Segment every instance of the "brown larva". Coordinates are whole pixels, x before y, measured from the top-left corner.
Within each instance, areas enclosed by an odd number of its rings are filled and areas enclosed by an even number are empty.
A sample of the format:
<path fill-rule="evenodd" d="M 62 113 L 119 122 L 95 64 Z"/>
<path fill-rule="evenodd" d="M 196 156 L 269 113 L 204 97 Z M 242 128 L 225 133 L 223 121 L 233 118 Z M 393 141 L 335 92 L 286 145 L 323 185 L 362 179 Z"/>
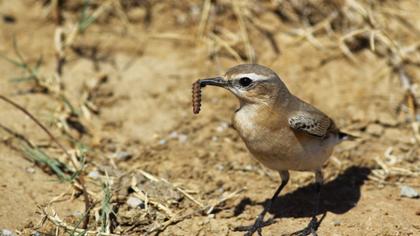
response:
<path fill-rule="evenodd" d="M 192 98 L 193 112 L 194 114 L 198 114 L 200 112 L 201 102 L 201 87 L 200 80 L 197 80 L 192 86 Z"/>

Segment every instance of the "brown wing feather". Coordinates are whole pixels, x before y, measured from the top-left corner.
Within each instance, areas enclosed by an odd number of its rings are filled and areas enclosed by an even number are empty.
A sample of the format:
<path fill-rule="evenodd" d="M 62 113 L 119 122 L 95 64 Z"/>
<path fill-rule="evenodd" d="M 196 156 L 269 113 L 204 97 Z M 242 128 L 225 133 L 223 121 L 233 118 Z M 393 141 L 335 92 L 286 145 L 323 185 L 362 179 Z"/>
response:
<path fill-rule="evenodd" d="M 322 113 L 318 112 L 306 111 L 298 111 L 291 114 L 288 119 L 289 126 L 294 130 L 303 131 L 314 136 L 323 137 L 327 135 L 327 133 L 336 129 L 333 121 L 327 116 Z"/>

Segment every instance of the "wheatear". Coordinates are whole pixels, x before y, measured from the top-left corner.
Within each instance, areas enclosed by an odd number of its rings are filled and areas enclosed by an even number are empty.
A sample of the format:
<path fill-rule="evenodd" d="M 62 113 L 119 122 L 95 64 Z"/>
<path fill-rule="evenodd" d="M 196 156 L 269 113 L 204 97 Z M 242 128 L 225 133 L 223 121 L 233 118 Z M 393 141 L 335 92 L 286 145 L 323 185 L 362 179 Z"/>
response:
<path fill-rule="evenodd" d="M 255 158 L 265 166 L 279 172 L 281 179 L 281 183 L 271 199 L 257 218 L 254 224 L 250 227 L 242 227 L 247 231 L 246 235 L 251 235 L 265 225 L 264 216 L 269 210 L 273 202 L 289 180 L 289 170 L 302 171 L 315 171 L 316 187 L 316 204 L 313 217 L 310 224 L 301 234 L 316 234 L 317 223 L 316 214 L 319 206 L 321 186 L 323 182 L 323 178 L 321 170 L 322 166 L 332 153 L 334 146 L 344 140 L 353 137 L 342 132 L 336 127 L 334 121 L 316 108 L 293 95 L 275 72 L 268 68 L 257 64 L 244 64 L 230 68 L 224 76 L 199 80 L 200 87 L 208 85 L 218 86 L 226 89 L 233 93 L 240 101 L 240 107 L 236 111 L 233 117 L 233 126 L 237 131 L 251 153 Z"/>

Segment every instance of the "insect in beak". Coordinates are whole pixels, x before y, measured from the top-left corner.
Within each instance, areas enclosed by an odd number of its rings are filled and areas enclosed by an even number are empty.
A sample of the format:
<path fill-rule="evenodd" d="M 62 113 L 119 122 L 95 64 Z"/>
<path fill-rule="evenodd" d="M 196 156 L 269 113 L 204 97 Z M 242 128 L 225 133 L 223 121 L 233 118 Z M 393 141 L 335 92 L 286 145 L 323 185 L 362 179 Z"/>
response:
<path fill-rule="evenodd" d="M 197 114 L 200 112 L 201 104 L 201 88 L 206 86 L 209 85 L 221 87 L 226 88 L 229 86 L 229 82 L 221 77 L 213 77 L 215 78 L 210 78 L 199 80 L 198 80 L 193 84 L 192 89 L 193 114 Z"/>

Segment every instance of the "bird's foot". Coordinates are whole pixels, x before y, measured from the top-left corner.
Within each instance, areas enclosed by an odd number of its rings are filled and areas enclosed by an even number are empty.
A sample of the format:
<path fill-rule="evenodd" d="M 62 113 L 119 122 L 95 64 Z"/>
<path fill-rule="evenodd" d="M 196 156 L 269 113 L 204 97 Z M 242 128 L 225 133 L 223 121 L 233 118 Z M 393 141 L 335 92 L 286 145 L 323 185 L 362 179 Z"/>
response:
<path fill-rule="evenodd" d="M 257 235 L 262 235 L 261 232 L 263 227 L 273 224 L 274 223 L 275 223 L 274 217 L 266 221 L 262 220 L 264 219 L 264 215 L 260 214 L 255 221 L 253 225 L 247 226 L 239 226 L 234 228 L 233 231 L 237 231 L 246 232 L 244 236 L 251 236 L 256 232 L 259 234 Z"/>
<path fill-rule="evenodd" d="M 309 236 L 307 235 L 317 236 L 317 232 L 316 232 L 319 226 L 319 222 L 318 222 L 316 217 L 313 217 L 307 227 L 306 227 L 302 230 L 296 232 L 290 235 L 297 236 Z"/>

